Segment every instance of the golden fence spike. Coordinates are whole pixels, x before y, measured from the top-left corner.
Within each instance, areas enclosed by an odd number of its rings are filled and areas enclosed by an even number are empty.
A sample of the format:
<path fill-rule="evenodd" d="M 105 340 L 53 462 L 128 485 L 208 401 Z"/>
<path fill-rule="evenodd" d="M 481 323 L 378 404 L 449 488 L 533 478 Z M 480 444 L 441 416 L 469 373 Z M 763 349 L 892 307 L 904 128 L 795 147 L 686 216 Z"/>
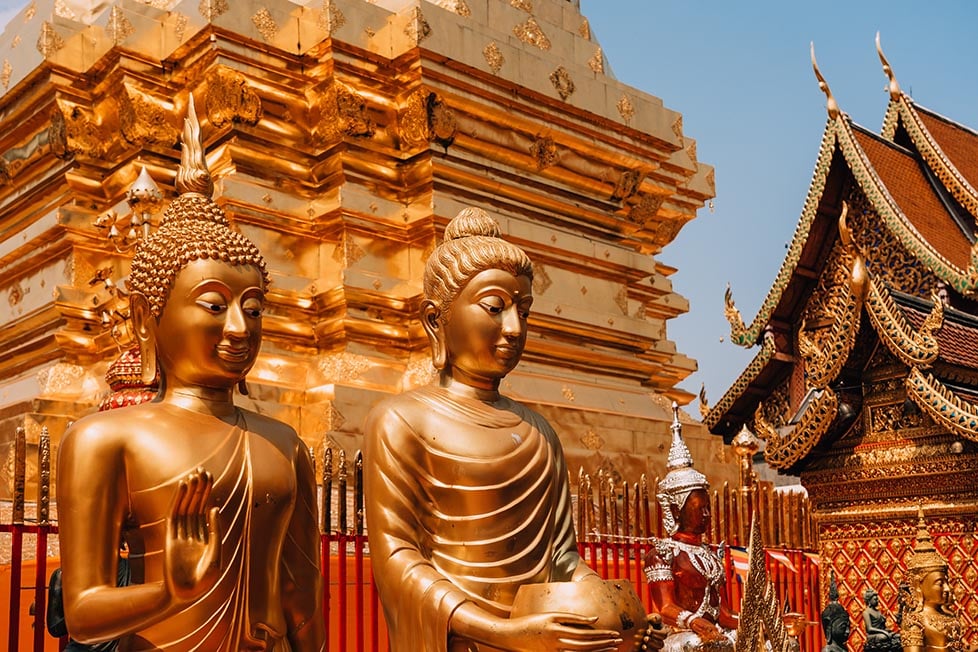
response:
<path fill-rule="evenodd" d="M 39 440 L 38 453 L 38 525 L 45 526 L 50 524 L 49 516 L 50 504 L 51 470 L 51 452 L 49 431 L 47 426 L 42 426 Z"/>
<path fill-rule="evenodd" d="M 17 427 L 15 435 L 15 448 L 13 490 L 12 521 L 16 526 L 24 524 L 26 481 L 26 430 L 22 427 Z"/>

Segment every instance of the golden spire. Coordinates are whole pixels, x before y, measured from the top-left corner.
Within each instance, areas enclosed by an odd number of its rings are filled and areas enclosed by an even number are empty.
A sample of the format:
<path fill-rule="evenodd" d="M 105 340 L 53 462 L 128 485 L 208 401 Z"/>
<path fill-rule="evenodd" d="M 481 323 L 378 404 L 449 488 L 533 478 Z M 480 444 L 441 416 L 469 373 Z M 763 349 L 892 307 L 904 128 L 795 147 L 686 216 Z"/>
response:
<path fill-rule="evenodd" d="M 200 125 L 197 116 L 192 92 L 189 97 L 187 116 L 184 121 L 184 127 L 182 135 L 181 163 L 178 170 L 175 182 L 175 188 L 179 194 L 194 192 L 209 198 L 213 195 L 214 187 L 213 181 L 207 167 L 201 135 Z"/>
<path fill-rule="evenodd" d="M 902 92 L 889 63 L 885 56 L 881 47 L 880 34 L 877 30 L 875 41 L 877 52 L 883 67 L 884 72 L 888 78 L 888 89 L 891 99 L 896 100 L 902 96 Z"/>
<path fill-rule="evenodd" d="M 819 70 L 815 55 L 814 42 L 811 42 L 811 60 L 816 78 L 818 79 L 820 89 L 826 96 L 826 108 L 830 119 L 834 119 L 838 118 L 841 112 L 838 104 L 833 96 L 826 80 Z"/>

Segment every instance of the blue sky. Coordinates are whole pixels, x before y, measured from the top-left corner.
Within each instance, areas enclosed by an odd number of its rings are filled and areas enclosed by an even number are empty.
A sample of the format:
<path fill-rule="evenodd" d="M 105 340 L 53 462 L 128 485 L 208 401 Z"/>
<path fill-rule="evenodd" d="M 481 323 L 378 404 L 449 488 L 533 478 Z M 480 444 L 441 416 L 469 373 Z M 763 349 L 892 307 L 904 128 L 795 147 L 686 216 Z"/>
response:
<path fill-rule="evenodd" d="M 722 299 L 728 281 L 745 320 L 751 321 L 777 272 L 803 205 L 825 121 L 824 96 L 819 92 L 809 61 L 809 43 L 814 41 L 820 67 L 843 110 L 864 126 L 878 131 L 886 104 L 885 79 L 873 45 L 876 32 L 880 30 L 883 47 L 901 85 L 919 103 L 978 130 L 978 39 L 973 36 L 978 20 L 978 3 L 968 1 L 822 0 L 818 2 L 677 0 L 581 0 L 581 7 L 617 79 L 663 99 L 666 106 L 683 114 L 686 134 L 697 140 L 698 158 L 716 167 L 717 194 L 714 213 L 704 208 L 659 258 L 680 270 L 672 279 L 676 291 L 690 300 L 690 313 L 668 323 L 668 334 L 682 352 L 699 361 L 699 370 L 680 385 L 695 394 L 704 382 L 711 402 L 717 401 L 755 353 L 729 344 Z M 27 2 L 0 0 L 0 26 Z"/>
<path fill-rule="evenodd" d="M 734 2 L 655 0 L 581 0 L 581 8 L 617 79 L 663 99 L 666 106 L 683 114 L 685 135 L 696 139 L 698 159 L 716 167 L 717 192 L 713 214 L 705 207 L 659 258 L 680 270 L 672 278 L 674 289 L 690 301 L 690 313 L 668 323 L 668 335 L 682 352 L 698 361 L 699 371 L 679 385 L 695 394 L 704 382 L 711 404 L 717 401 L 756 353 L 728 342 L 729 328 L 723 314 L 723 294 L 728 281 L 746 323 L 752 320 L 777 273 L 803 207 L 827 115 L 810 63 L 809 46 L 814 41 L 818 64 L 842 109 L 861 125 L 878 132 L 888 100 L 885 77 L 875 50 L 874 37 L 879 30 L 883 49 L 904 91 L 911 93 L 916 102 L 978 130 L 978 42 L 973 31 L 978 22 L 978 2 L 838 1 L 801 2 L 765 1 Z"/>

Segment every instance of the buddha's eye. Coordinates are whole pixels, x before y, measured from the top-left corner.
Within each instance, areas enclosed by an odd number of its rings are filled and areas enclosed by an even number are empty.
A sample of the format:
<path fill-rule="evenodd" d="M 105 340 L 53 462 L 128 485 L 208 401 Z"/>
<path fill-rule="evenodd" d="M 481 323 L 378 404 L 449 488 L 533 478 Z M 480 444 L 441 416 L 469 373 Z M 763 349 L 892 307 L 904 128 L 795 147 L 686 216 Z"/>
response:
<path fill-rule="evenodd" d="M 256 319 L 262 316 L 264 307 L 262 303 L 254 299 L 249 299 L 243 303 L 242 308 L 243 311 L 249 318 Z"/>
<path fill-rule="evenodd" d="M 487 297 L 480 302 L 481 307 L 487 312 L 492 315 L 500 314 L 505 308 L 503 300 L 498 297 Z"/>
<path fill-rule="evenodd" d="M 226 310 L 227 306 L 223 298 L 219 295 L 215 293 L 207 293 L 200 296 L 196 301 L 197 305 L 203 308 L 213 314 L 218 314 Z"/>

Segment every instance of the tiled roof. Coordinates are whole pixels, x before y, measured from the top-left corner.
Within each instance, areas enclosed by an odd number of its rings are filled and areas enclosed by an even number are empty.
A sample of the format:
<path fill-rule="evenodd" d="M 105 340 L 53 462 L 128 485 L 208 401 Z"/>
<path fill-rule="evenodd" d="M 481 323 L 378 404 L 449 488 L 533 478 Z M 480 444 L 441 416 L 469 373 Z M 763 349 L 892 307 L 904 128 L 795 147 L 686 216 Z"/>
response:
<path fill-rule="evenodd" d="M 969 267 L 971 244 L 947 210 L 922 170 L 918 161 L 910 152 L 883 140 L 879 137 L 861 130 L 853 130 L 856 139 L 870 161 L 876 173 L 900 209 L 920 235 L 925 240 L 951 263 L 962 269 Z"/>
<path fill-rule="evenodd" d="M 950 162 L 961 174 L 973 188 L 978 188 L 978 133 L 961 125 L 955 123 L 944 117 L 915 105 L 917 114 L 926 128 Z"/>

